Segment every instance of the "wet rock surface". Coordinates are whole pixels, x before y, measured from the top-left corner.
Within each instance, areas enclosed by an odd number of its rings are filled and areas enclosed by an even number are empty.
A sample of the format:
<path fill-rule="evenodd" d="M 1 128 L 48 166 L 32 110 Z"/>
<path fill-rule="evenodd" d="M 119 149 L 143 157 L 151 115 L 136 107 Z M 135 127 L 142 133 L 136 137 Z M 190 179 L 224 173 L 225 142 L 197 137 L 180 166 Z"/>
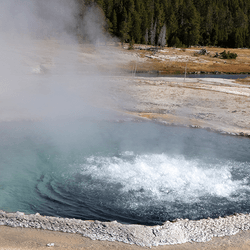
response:
<path fill-rule="evenodd" d="M 250 137 L 250 101 L 250 85 L 239 84 L 236 80 L 217 78 L 204 78 L 189 79 L 169 77 L 148 78 L 144 77 L 135 77 L 127 79 L 127 84 L 125 90 L 134 102 L 132 107 L 123 107 L 131 114 L 164 123 L 166 125 L 182 126 L 207 129 L 213 131 L 230 135 L 236 135 Z"/>
<path fill-rule="evenodd" d="M 160 226 L 127 225 L 116 222 L 85 221 L 76 219 L 60 218 L 56 217 L 42 216 L 39 214 L 26 215 L 20 212 L 12 213 L 8 213 L 0 210 L 0 225 L 15 227 L 32 228 L 80 234 L 85 237 L 89 237 L 93 240 L 99 240 L 116 241 L 148 247 L 163 245 L 179 244 L 189 242 L 205 242 L 210 240 L 214 237 L 218 237 L 234 235 L 241 230 L 249 230 L 250 226 L 250 214 L 237 214 L 223 218 L 211 219 L 209 218 L 196 221 L 185 219 L 178 219 L 173 222 L 168 221 Z"/>

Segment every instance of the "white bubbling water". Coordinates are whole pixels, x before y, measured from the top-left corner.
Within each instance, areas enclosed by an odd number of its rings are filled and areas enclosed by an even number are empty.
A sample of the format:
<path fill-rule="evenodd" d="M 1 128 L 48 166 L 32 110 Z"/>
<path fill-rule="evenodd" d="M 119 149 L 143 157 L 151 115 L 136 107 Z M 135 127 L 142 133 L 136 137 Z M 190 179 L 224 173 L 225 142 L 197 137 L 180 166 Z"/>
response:
<path fill-rule="evenodd" d="M 120 193 L 125 193 L 134 192 L 135 196 L 142 196 L 156 202 L 162 201 L 171 202 L 180 201 L 184 203 L 191 203 L 198 202 L 200 197 L 213 196 L 222 198 L 233 199 L 233 195 L 244 189 L 250 189 L 246 187 L 247 179 L 235 180 L 230 172 L 236 163 L 230 162 L 225 162 L 217 164 L 211 164 L 205 163 L 200 160 L 192 160 L 186 159 L 182 156 L 169 156 L 166 154 L 154 154 L 134 155 L 133 152 L 126 152 L 117 157 L 108 157 L 94 156 L 87 158 L 86 164 L 82 164 L 80 173 L 84 176 L 89 176 L 96 181 L 100 180 L 110 184 L 120 184 Z M 139 202 L 135 198 L 134 202 Z"/>
<path fill-rule="evenodd" d="M 120 123 L 79 121 L 69 125 L 64 123 L 60 126 L 62 120 L 53 122 L 43 123 L 36 122 L 12 123 L 1 123 L 0 136 L 0 165 L 1 170 L 0 179 L 0 207 L 8 211 L 21 211 L 46 215 L 105 221 L 115 220 L 125 223 L 140 223 L 146 225 L 157 225 L 167 220 L 173 220 L 177 218 L 199 219 L 209 217 L 214 218 L 235 213 L 250 213 L 250 198 L 249 140 L 244 138 L 222 136 L 201 130 L 190 130 L 182 128 L 160 126 L 153 123 L 144 123 L 128 122 Z"/>

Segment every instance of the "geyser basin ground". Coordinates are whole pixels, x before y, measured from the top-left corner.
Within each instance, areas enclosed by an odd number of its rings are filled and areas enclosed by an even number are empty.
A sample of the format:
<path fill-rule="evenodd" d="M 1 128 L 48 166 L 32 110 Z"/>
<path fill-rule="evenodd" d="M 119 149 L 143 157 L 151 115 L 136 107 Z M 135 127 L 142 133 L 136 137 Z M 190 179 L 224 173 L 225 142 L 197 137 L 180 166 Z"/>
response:
<path fill-rule="evenodd" d="M 41 122 L 8 122 L 0 124 L 0 166 L 1 170 L 0 183 L 0 209 L 10 212 L 21 211 L 28 213 L 38 213 L 45 215 L 105 221 L 111 221 L 116 220 L 123 223 L 135 223 L 147 225 L 154 225 L 178 218 L 198 219 L 210 217 L 214 218 L 235 213 L 250 213 L 249 175 L 250 157 L 250 140 L 246 138 L 240 138 L 221 135 L 203 130 L 174 127 L 167 127 L 150 122 L 118 121 L 50 120 Z"/>

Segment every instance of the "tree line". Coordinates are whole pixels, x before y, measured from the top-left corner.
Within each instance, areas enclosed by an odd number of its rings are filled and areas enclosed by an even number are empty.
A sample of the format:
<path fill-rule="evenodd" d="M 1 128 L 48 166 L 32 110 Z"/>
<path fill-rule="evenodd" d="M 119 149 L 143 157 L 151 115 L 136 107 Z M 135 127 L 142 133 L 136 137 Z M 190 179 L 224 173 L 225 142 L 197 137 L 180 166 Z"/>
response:
<path fill-rule="evenodd" d="M 137 43 L 163 46 L 166 44 L 169 46 L 186 47 L 193 45 L 231 47 L 237 48 L 242 47 L 250 47 L 250 0 L 84 0 L 77 0 L 86 6 L 94 4 L 98 5 L 105 17 L 107 25 L 107 30 L 114 36 L 118 37 L 123 42 L 133 42 Z"/>

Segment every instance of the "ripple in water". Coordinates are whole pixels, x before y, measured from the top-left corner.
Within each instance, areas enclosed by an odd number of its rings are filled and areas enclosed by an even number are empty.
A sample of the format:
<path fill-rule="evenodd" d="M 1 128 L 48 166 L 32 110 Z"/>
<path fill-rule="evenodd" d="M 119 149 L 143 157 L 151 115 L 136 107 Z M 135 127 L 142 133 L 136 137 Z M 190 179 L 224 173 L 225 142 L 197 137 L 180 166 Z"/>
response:
<path fill-rule="evenodd" d="M 126 223 L 137 223 L 149 225 L 160 224 L 165 221 L 180 218 L 196 219 L 228 215 L 237 212 L 250 212 L 249 172 L 250 158 L 249 154 L 250 144 L 250 139 L 224 136 L 202 130 L 196 130 L 172 127 L 166 127 L 151 123 L 125 122 L 121 123 L 101 122 L 87 122 L 78 122 L 74 125 L 65 123 L 12 123 L 1 125 L 0 160 L 1 175 L 0 180 L 0 208 L 9 211 L 23 211 L 27 213 L 38 212 L 45 215 L 50 215 L 85 219 L 114 220 Z"/>

